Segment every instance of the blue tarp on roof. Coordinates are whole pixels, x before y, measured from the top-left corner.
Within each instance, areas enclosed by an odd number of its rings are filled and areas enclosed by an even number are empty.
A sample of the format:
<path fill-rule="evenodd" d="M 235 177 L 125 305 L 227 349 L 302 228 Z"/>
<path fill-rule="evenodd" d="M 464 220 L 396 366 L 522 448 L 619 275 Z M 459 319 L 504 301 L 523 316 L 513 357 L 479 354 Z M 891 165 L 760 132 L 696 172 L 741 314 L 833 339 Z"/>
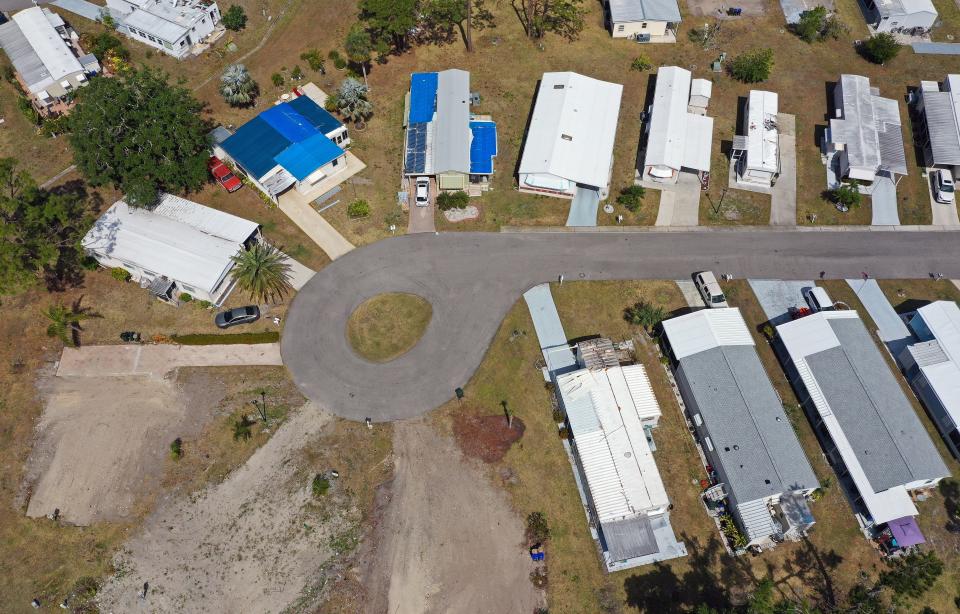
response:
<path fill-rule="evenodd" d="M 343 124 L 327 111 L 318 105 L 312 99 L 307 96 L 300 96 L 287 103 L 290 107 L 307 119 L 318 131 L 324 134 L 328 134 L 341 127 Z"/>
<path fill-rule="evenodd" d="M 438 72 L 414 73 L 411 76 L 410 103 L 408 124 L 428 122 L 432 121 L 435 108 L 435 103 L 438 86 Z"/>
<path fill-rule="evenodd" d="M 225 140 L 221 146 L 248 174 L 258 180 L 279 164 L 298 180 L 302 180 L 324 165 L 344 154 L 343 150 L 324 135 L 343 125 L 306 96 L 301 96 L 292 101 L 273 106 L 239 128 L 234 135 Z"/>
<path fill-rule="evenodd" d="M 259 117 L 266 122 L 290 142 L 297 143 L 304 141 L 318 133 L 317 129 L 307 119 L 288 104 L 279 104 L 261 113 Z"/>
<path fill-rule="evenodd" d="M 469 125 L 472 133 L 472 138 L 470 148 L 470 174 L 491 174 L 493 170 L 493 159 L 497 154 L 497 140 L 496 123 L 489 121 L 471 121 Z"/>
<path fill-rule="evenodd" d="M 260 117 L 256 117 L 241 127 L 220 145 L 248 174 L 257 180 L 278 165 L 274 157 L 289 147 L 291 143 Z"/>
<path fill-rule="evenodd" d="M 277 163 L 282 166 L 300 182 L 318 169 L 328 163 L 344 154 L 343 150 L 323 134 L 318 133 L 302 142 L 292 144 L 285 150 L 275 157 Z"/>

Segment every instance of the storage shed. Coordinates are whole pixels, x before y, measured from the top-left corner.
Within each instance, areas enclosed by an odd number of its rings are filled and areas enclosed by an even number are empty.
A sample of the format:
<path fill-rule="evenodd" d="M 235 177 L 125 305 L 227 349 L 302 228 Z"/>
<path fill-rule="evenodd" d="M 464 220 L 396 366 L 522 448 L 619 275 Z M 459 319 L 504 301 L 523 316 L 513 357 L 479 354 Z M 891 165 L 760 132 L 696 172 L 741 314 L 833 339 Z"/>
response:
<path fill-rule="evenodd" d="M 631 38 L 641 42 L 659 43 L 676 42 L 676 30 L 682 19 L 677 0 L 605 0 L 604 5 L 605 23 L 613 38 Z"/>
<path fill-rule="evenodd" d="M 819 485 L 780 401 L 757 354 L 752 336 L 738 308 L 717 308 L 698 311 L 664 321 L 663 327 L 677 383 L 689 416 L 694 425 L 704 454 L 716 473 L 716 483 L 721 485 L 729 501 L 728 508 L 750 544 L 763 545 L 805 532 L 814 523 L 809 514 L 794 514 L 798 500 L 784 495 L 799 495 L 800 502 Z"/>
<path fill-rule="evenodd" d="M 915 28 L 929 31 L 936 24 L 939 15 L 931 0 L 863 0 L 867 22 L 872 27 L 878 32 L 909 32 Z"/>

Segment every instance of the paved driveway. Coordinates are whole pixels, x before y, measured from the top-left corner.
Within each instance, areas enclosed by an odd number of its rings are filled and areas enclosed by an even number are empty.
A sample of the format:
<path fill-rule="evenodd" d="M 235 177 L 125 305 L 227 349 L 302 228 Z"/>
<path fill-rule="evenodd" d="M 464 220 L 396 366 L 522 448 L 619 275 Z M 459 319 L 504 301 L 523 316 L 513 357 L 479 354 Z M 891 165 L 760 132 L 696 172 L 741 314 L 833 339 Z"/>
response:
<path fill-rule="evenodd" d="M 763 310 L 772 325 L 776 326 L 791 321 L 790 308 L 806 307 L 806 302 L 802 290 L 816 286 L 813 281 L 758 280 L 752 278 L 749 283 Z"/>
<path fill-rule="evenodd" d="M 270 365 L 282 365 L 279 343 L 264 344 L 243 344 L 192 346 L 170 345 L 103 345 L 64 349 L 57 370 L 57 376 L 89 376 L 94 377 L 136 375 L 148 375 L 159 377 L 178 367 L 188 367 Z"/>
<path fill-rule="evenodd" d="M 780 175 L 771 191 L 771 225 L 792 226 L 796 225 L 797 219 L 796 138 L 795 115 L 781 113 L 776 116 L 779 130 Z"/>
<path fill-rule="evenodd" d="M 878 328 L 879 335 L 895 358 L 899 357 L 900 352 L 912 341 L 912 335 L 884 294 L 876 280 L 848 279 L 847 283 L 852 288 Z"/>
<path fill-rule="evenodd" d="M 900 225 L 899 215 L 898 217 L 896 186 L 890 177 L 886 176 L 879 176 L 876 180 L 871 194 L 872 212 L 872 225 Z"/>
<path fill-rule="evenodd" d="M 809 231 L 780 229 L 671 231 L 544 233 L 448 233 L 394 237 L 352 251 L 321 269 L 293 300 L 281 344 L 283 359 L 301 391 L 324 408 L 351 419 L 393 420 L 419 415 L 451 399 L 455 388 L 466 384 L 480 363 L 505 314 L 526 289 L 564 274 L 567 283 L 582 279 L 683 279 L 693 271 L 707 268 L 729 272 L 739 278 L 778 278 L 804 280 L 826 269 L 832 277 L 856 277 L 863 269 L 883 278 L 917 278 L 936 270 L 951 278 L 960 278 L 960 231 L 882 232 L 852 229 Z M 344 333 L 348 316 L 363 301 L 382 292 L 413 292 L 432 302 L 434 315 L 420 342 L 404 356 L 384 364 L 369 363 L 353 352 Z"/>
<path fill-rule="evenodd" d="M 935 169 L 927 168 L 928 177 L 926 179 L 928 196 L 932 211 L 932 224 L 953 226 L 960 225 L 960 220 L 958 216 L 956 202 L 948 204 L 940 203 L 935 200 L 933 189 L 933 180 L 930 172 Z"/>

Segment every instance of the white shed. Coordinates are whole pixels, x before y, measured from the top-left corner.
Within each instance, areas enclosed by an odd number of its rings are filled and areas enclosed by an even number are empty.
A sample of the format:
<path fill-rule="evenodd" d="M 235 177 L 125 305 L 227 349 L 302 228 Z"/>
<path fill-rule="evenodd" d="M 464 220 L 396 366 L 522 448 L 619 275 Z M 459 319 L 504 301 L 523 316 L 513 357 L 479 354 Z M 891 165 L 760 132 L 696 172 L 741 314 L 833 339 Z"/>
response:
<path fill-rule="evenodd" d="M 938 13 L 931 0 L 864 0 L 866 8 L 867 22 L 878 32 L 893 32 L 908 31 L 915 28 L 927 30 L 932 29 L 938 18 Z"/>
<path fill-rule="evenodd" d="M 578 184 L 598 190 L 602 199 L 607 197 L 613 162 L 613 151 L 623 86 L 595 79 L 571 72 L 550 72 L 542 76 L 519 167 L 519 191 L 569 198 L 576 195 Z"/>
<path fill-rule="evenodd" d="M 748 98 L 745 116 L 745 124 L 742 130 L 743 134 L 735 137 L 733 147 L 733 161 L 736 171 L 736 181 L 768 187 L 773 185 L 780 170 L 779 131 L 777 122 L 778 106 L 778 96 L 775 92 L 751 90 Z"/>

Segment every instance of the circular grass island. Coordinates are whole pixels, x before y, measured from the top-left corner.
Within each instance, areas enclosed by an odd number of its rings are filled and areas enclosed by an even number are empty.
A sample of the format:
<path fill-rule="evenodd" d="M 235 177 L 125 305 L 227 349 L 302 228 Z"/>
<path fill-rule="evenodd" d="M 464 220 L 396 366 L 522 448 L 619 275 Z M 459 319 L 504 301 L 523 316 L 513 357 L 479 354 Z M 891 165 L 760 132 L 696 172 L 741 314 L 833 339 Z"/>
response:
<path fill-rule="evenodd" d="M 428 301 L 417 295 L 406 293 L 385 293 L 373 297 L 361 303 L 351 315 L 347 323 L 347 335 L 350 345 L 357 354 L 367 360 L 378 363 L 388 362 L 404 354 L 414 347 L 425 331 L 432 317 L 432 306 Z"/>

